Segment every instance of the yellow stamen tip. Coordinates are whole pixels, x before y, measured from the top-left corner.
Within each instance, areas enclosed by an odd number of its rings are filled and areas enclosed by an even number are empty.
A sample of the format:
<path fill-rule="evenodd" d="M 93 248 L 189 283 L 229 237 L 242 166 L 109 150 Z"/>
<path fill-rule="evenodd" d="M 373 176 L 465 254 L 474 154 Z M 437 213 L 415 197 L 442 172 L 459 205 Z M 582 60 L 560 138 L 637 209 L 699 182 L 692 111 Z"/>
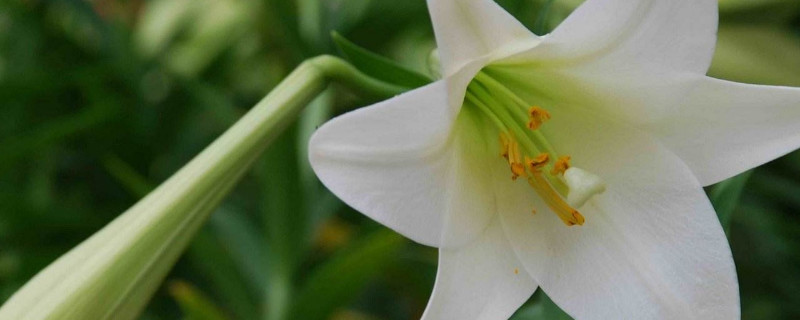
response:
<path fill-rule="evenodd" d="M 542 124 L 550 119 L 551 115 L 545 110 L 538 106 L 533 106 L 528 110 L 529 119 L 528 124 L 528 128 L 532 130 L 536 130 L 540 128 Z"/>
<path fill-rule="evenodd" d="M 583 225 L 585 223 L 585 219 L 582 214 L 581 215 L 578 211 L 574 211 L 573 210 L 572 215 L 575 220 L 575 224 L 579 225 Z"/>
<path fill-rule="evenodd" d="M 512 135 L 508 133 L 501 133 L 500 140 L 502 146 L 501 155 L 507 160 L 512 173 L 511 179 L 514 180 L 521 176 L 527 176 L 524 165 L 521 160 L 522 156 L 518 142 L 514 139 Z"/>
<path fill-rule="evenodd" d="M 576 210 L 573 209 L 571 212 L 571 216 L 563 216 L 559 215 L 559 216 L 565 224 L 565 225 L 569 226 L 573 226 L 577 225 L 581 226 L 585 223 L 585 219 L 582 214 L 581 214 Z"/>
<path fill-rule="evenodd" d="M 541 168 L 549 162 L 549 154 L 545 153 L 543 153 L 533 158 L 525 157 L 526 164 L 530 170 L 534 172 L 538 172 Z"/>
<path fill-rule="evenodd" d="M 563 156 L 558 159 L 554 165 L 552 171 L 551 169 L 551 174 L 555 175 L 559 174 L 563 175 L 570 166 L 571 157 L 569 156 Z"/>
<path fill-rule="evenodd" d="M 519 176 L 523 176 L 527 174 L 526 173 L 524 167 L 521 163 L 515 162 L 510 164 L 510 166 L 512 173 L 512 180 L 516 180 Z"/>
<path fill-rule="evenodd" d="M 519 274 L 519 272 L 518 268 L 515 268 L 514 270 L 514 274 Z"/>
<path fill-rule="evenodd" d="M 509 155 L 510 138 L 509 137 L 506 133 L 500 133 L 500 137 L 499 135 L 500 140 L 501 152 L 501 156 L 506 159 L 508 159 Z"/>

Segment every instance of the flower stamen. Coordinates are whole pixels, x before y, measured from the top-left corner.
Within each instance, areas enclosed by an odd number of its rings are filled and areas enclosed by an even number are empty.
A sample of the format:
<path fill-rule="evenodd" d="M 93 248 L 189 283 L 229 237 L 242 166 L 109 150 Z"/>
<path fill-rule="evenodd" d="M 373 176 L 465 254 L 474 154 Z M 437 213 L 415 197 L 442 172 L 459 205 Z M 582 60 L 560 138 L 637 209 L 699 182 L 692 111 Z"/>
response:
<path fill-rule="evenodd" d="M 500 138 L 503 146 L 503 150 L 501 153 L 502 156 L 507 159 L 512 173 L 511 179 L 514 180 L 521 176 L 526 176 L 526 171 L 524 166 L 521 161 L 522 155 L 519 148 L 519 144 L 514 137 L 510 134 L 502 133 Z"/>
<path fill-rule="evenodd" d="M 549 161 L 549 154 L 543 153 L 534 158 L 526 158 L 526 163 L 530 172 L 530 176 L 527 181 L 543 199 L 546 203 L 562 220 L 567 226 L 582 225 L 586 219 L 575 209 L 570 206 L 550 184 L 543 175 L 542 169 Z"/>
<path fill-rule="evenodd" d="M 542 198 L 551 210 L 553 210 L 558 216 L 567 226 L 580 225 L 584 224 L 585 220 L 581 213 L 567 204 L 557 192 L 552 187 L 542 175 L 541 171 L 532 172 L 528 182 Z"/>
<path fill-rule="evenodd" d="M 508 160 L 509 158 L 509 145 L 510 143 L 509 138 L 507 134 L 503 132 L 503 133 L 500 134 L 500 139 L 501 151 L 500 155 L 505 159 Z"/>
<path fill-rule="evenodd" d="M 530 130 L 536 130 L 540 128 L 543 123 L 547 121 L 551 118 L 549 112 L 538 106 L 533 106 L 528 110 L 529 120 L 527 125 Z"/>
<path fill-rule="evenodd" d="M 545 153 L 543 153 L 537 156 L 538 157 L 532 158 L 526 157 L 526 166 L 527 164 L 529 170 L 534 171 L 538 171 L 545 165 L 549 162 L 549 154 Z"/>
<path fill-rule="evenodd" d="M 563 175 L 566 171 L 566 170 L 570 168 L 570 163 L 571 157 L 567 155 L 568 156 L 562 156 L 558 158 L 551 171 L 551 174 L 556 175 L 560 174 Z"/>
<path fill-rule="evenodd" d="M 568 174 L 567 172 L 571 167 L 570 156 L 558 156 L 556 152 L 538 129 L 551 118 L 550 112 L 536 105 L 529 107 L 526 115 L 525 110 L 529 105 L 500 83 L 484 73 L 479 73 L 469 86 L 465 98 L 486 116 L 495 126 L 499 133 L 500 155 L 508 164 L 512 174 L 511 179 L 515 181 L 522 176 L 546 204 L 567 226 L 583 225 L 585 221 L 584 217 L 576 208 L 593 196 L 601 192 L 598 187 L 603 181 L 596 182 L 597 179 L 584 179 L 587 175 Z M 584 184 L 576 183 L 590 181 L 589 188 L 583 188 Z M 536 215 L 535 207 L 530 214 Z M 539 154 L 533 158 L 529 156 L 533 154 Z M 551 158 L 558 159 L 551 163 Z"/>

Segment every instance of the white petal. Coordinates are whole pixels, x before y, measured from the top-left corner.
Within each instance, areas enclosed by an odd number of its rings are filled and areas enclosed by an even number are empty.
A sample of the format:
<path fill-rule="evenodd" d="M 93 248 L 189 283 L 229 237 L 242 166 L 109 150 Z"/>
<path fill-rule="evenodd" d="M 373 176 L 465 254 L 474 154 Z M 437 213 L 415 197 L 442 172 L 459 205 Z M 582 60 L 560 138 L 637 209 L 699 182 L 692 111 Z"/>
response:
<path fill-rule="evenodd" d="M 616 124 L 609 120 L 564 106 L 551 107 L 553 119 L 542 128 L 558 152 L 571 155 L 574 165 L 599 175 L 607 184 L 606 192 L 589 201 L 581 210 L 586 219 L 584 226 L 566 227 L 524 183 L 513 183 L 501 176 L 496 183 L 506 199 L 498 201 L 504 227 L 519 259 L 545 292 L 562 308 L 577 319 L 734 319 L 739 317 L 738 285 L 730 249 L 717 218 L 699 183 L 680 159 L 642 132 Z M 532 206 L 539 212 L 535 216 L 530 213 Z"/>
<path fill-rule="evenodd" d="M 682 86 L 676 86 L 672 95 L 681 99 L 672 106 L 671 112 L 656 122 L 646 124 L 648 128 L 658 134 L 659 138 L 687 163 L 703 185 L 713 184 L 783 155 L 800 147 L 800 88 L 751 85 L 731 82 L 705 77 L 696 77 L 686 81 Z"/>
<path fill-rule="evenodd" d="M 323 125 L 312 137 L 309 146 L 309 155 L 312 167 L 324 185 L 350 206 L 379 222 L 420 243 L 433 246 L 456 245 L 472 239 L 484 230 L 494 212 L 487 174 L 477 169 L 483 165 L 480 157 L 462 155 L 486 154 L 485 146 L 474 142 L 474 126 L 465 115 L 456 120 L 456 114 L 448 104 L 447 83 L 440 81 L 369 107 L 359 109 L 336 118 Z"/>
<path fill-rule="evenodd" d="M 443 69 L 443 74 L 447 77 L 458 71 L 461 67 L 473 60 L 489 55 L 504 56 L 538 44 L 538 38 L 524 27 L 520 22 L 491 0 L 428 0 L 428 5 L 436 37 Z"/>
<path fill-rule="evenodd" d="M 683 160 L 695 174 L 702 185 L 713 184 L 781 156 L 800 147 L 800 88 L 754 85 L 725 81 L 696 74 L 665 71 L 654 74 L 629 74 L 610 81 L 598 81 L 586 75 L 575 75 L 563 70 L 537 70 L 531 67 L 490 66 L 504 83 L 514 83 L 522 93 L 541 91 L 558 101 L 574 101 L 589 111 L 617 119 L 648 131 Z"/>
<path fill-rule="evenodd" d="M 508 242 L 498 218 L 494 220 L 482 236 L 464 247 L 449 249 L 439 249 L 439 265 L 434 290 L 422 320 L 445 320 L 449 319 L 480 320 L 495 320 L 508 319 L 534 292 L 537 286 L 517 259 Z"/>
<path fill-rule="evenodd" d="M 677 70 L 705 74 L 710 65 L 716 43 L 716 36 L 718 15 L 717 0 L 588 0 L 576 10 L 549 35 L 545 38 L 544 42 L 530 53 L 543 59 L 570 60 L 575 61 L 597 73 L 620 73 L 633 68 L 658 66 L 658 69 Z"/>

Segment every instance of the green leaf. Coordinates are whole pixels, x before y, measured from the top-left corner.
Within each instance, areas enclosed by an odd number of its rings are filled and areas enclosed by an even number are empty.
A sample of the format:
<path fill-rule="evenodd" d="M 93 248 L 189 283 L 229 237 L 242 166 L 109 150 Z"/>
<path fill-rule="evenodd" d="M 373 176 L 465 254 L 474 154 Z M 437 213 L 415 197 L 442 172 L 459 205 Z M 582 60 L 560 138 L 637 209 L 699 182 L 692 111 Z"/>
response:
<path fill-rule="evenodd" d="M 775 24 L 787 23 L 796 17 L 800 6 L 800 2 L 796 0 L 719 0 L 719 11 L 723 22 L 727 24 L 734 21 L 739 22 Z"/>
<path fill-rule="evenodd" d="M 357 26 L 364 18 L 375 1 L 369 0 L 340 0 L 339 3 L 332 1 L 327 1 L 329 9 L 330 25 L 334 26 L 336 30 L 350 30 Z"/>
<path fill-rule="evenodd" d="M 177 302 L 184 314 L 184 319 L 189 320 L 226 320 L 227 318 L 216 304 L 199 290 L 188 283 L 181 281 L 173 281 L 169 287 L 169 293 Z"/>
<path fill-rule="evenodd" d="M 314 320 L 328 319 L 333 311 L 349 302 L 361 292 L 364 286 L 391 262 L 396 258 L 405 241 L 399 234 L 386 229 L 382 229 L 364 237 L 359 241 L 314 270 L 297 295 L 293 305 L 291 314 L 294 319 Z"/>
<path fill-rule="evenodd" d="M 743 189 L 752 174 L 752 171 L 748 171 L 741 174 L 721 182 L 716 185 L 711 191 L 709 197 L 717 213 L 719 219 L 727 235 L 728 233 L 732 214 L 738 203 Z"/>
<path fill-rule="evenodd" d="M 532 298 L 533 302 L 531 305 L 523 307 L 517 311 L 511 319 L 512 320 L 572 320 L 572 318 L 558 307 L 542 290 L 538 290 Z"/>
<path fill-rule="evenodd" d="M 245 276 L 238 267 L 237 263 L 225 246 L 224 242 L 213 228 L 205 228 L 197 234 L 187 252 L 187 259 L 195 269 L 201 272 L 203 278 L 220 302 L 238 318 L 245 319 L 256 319 L 259 313 L 257 306 L 258 299 L 256 297 L 261 292 L 253 292 L 251 284 L 247 282 Z"/>
<path fill-rule="evenodd" d="M 535 34 L 542 35 L 548 33 L 547 26 L 550 10 L 555 0 L 546 0 L 542 6 L 540 11 L 536 19 L 533 27 L 533 31 Z"/>
<path fill-rule="evenodd" d="M 432 82 L 432 79 L 420 73 L 407 69 L 384 57 L 363 48 L 351 42 L 335 32 L 332 32 L 332 37 L 337 46 L 341 51 L 345 58 L 361 71 L 368 75 L 380 80 L 396 85 L 414 88 L 422 86 Z"/>
<path fill-rule="evenodd" d="M 154 188 L 147 179 L 138 173 L 134 168 L 114 154 L 108 154 L 102 158 L 103 165 L 108 173 L 114 178 L 133 196 L 139 198 L 146 196 Z"/>
<path fill-rule="evenodd" d="M 259 177 L 263 186 L 263 209 L 266 237 L 266 242 L 271 252 L 268 267 L 268 276 L 265 300 L 266 308 L 265 319 L 274 320 L 285 320 L 290 303 L 288 299 L 293 291 L 292 282 L 296 268 L 302 257 L 303 242 L 308 232 L 308 224 L 307 205 L 299 177 L 299 164 L 296 147 L 297 126 L 293 126 L 277 139 L 267 151 L 262 172 L 260 172 Z"/>
<path fill-rule="evenodd" d="M 322 222 L 343 206 L 343 203 L 326 189 L 321 187 L 318 179 L 316 175 L 313 171 L 308 161 L 299 161 L 299 176 L 304 194 L 307 199 L 316 199 L 306 208 L 308 211 L 308 227 L 311 230 L 316 230 Z M 298 135 L 295 141 L 299 159 L 309 159 L 307 146 L 311 136 L 321 124 L 331 118 L 334 98 L 333 91 L 329 89 L 318 96 L 315 100 L 311 102 L 301 114 L 298 123 Z M 307 236 L 305 240 L 306 247 L 311 240 Z M 308 250 L 304 247 L 304 251 Z"/>
<path fill-rule="evenodd" d="M 9 169 L 18 161 L 50 145 L 56 144 L 75 135 L 91 133 L 92 129 L 107 122 L 117 115 L 115 111 L 99 108 L 89 108 L 84 111 L 45 122 L 26 132 L 20 133 L 13 136 L 0 138 L 0 172 Z"/>
<path fill-rule="evenodd" d="M 225 206 L 221 206 L 217 213 L 210 217 L 209 225 L 220 245 L 235 264 L 237 271 L 243 275 L 252 289 L 262 290 L 266 284 L 266 275 L 264 271 L 267 267 L 269 253 L 268 246 L 262 242 L 259 232 L 254 223 L 244 214 Z"/>
<path fill-rule="evenodd" d="M 740 82 L 760 84 L 792 86 L 800 86 L 800 75 L 797 71 L 800 67 L 800 43 L 796 34 L 788 30 L 771 26 L 743 24 L 739 25 L 728 24 L 720 26 L 718 33 L 718 41 L 714 57 L 708 74 L 713 77 Z"/>

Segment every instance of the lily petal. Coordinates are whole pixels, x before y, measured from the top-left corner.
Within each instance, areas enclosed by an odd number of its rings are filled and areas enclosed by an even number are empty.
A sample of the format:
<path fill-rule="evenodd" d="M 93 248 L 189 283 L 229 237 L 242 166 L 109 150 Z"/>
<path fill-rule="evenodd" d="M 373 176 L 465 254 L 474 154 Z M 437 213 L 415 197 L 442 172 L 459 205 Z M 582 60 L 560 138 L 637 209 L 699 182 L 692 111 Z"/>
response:
<path fill-rule="evenodd" d="M 774 159 L 800 147 L 800 88 L 752 85 L 732 82 L 706 77 L 695 77 L 679 88 L 685 91 L 675 96 L 686 98 L 672 105 L 671 113 L 656 122 L 647 124 L 650 130 L 656 133 L 662 141 L 687 163 L 703 185 L 713 184 Z"/>
<path fill-rule="evenodd" d="M 566 101 L 583 106 L 585 111 L 604 114 L 649 132 L 687 164 L 703 186 L 713 184 L 779 157 L 800 147 L 800 88 L 745 84 L 716 79 L 692 73 L 661 72 L 656 74 L 637 73 L 619 77 L 612 81 L 597 81 L 586 74 L 578 75 L 562 70 L 539 70 L 528 67 L 492 66 L 503 83 L 512 83 L 519 87 L 519 91 L 535 91 L 537 87 L 514 79 L 534 79 L 552 100 Z"/>
<path fill-rule="evenodd" d="M 516 184 L 501 178 L 495 183 L 500 191 L 498 202 L 504 227 L 519 259 L 545 292 L 563 309 L 577 319 L 734 319 L 739 317 L 738 285 L 730 249 L 718 220 L 698 181 L 683 162 L 647 134 L 575 108 L 561 105 L 550 109 L 553 116 L 547 127 L 547 136 L 560 153 L 570 154 L 575 165 L 600 176 L 607 184 L 607 190 L 579 208 L 587 220 L 583 226 L 566 227 L 524 184 Z M 540 212 L 533 216 L 529 213 L 532 206 Z"/>
<path fill-rule="evenodd" d="M 650 67 L 655 66 L 665 69 L 705 74 L 710 65 L 716 43 L 718 16 L 717 0 L 588 0 L 579 7 L 547 37 L 541 45 L 525 55 L 541 59 L 547 59 L 575 61 L 599 73 L 619 73 L 641 65 Z"/>
<path fill-rule="evenodd" d="M 520 51 L 513 48 L 533 46 L 539 42 L 538 38 L 513 17 L 492 0 L 428 0 L 428 7 L 431 15 L 441 61 L 443 65 L 443 74 L 446 78 L 456 72 L 463 66 L 471 61 L 490 54 L 503 55 L 504 50 L 498 48 L 507 48 L 515 52 Z"/>
<path fill-rule="evenodd" d="M 325 186 L 346 203 L 375 220 L 420 243 L 433 246 L 459 245 L 480 235 L 490 221 L 493 205 L 490 195 L 488 175 L 479 169 L 483 164 L 480 157 L 460 156 L 463 154 L 486 154 L 486 150 L 472 150 L 484 147 L 469 140 L 478 139 L 471 130 L 476 128 L 467 117 L 456 119 L 456 113 L 448 104 L 448 84 L 442 80 L 369 107 L 358 109 L 331 120 L 318 129 L 309 141 L 309 158 L 315 172 Z M 466 176 L 463 172 L 476 172 Z"/>
<path fill-rule="evenodd" d="M 445 319 L 468 319 L 483 320 L 508 319 L 534 292 L 537 285 L 524 269 L 511 248 L 499 221 L 496 217 L 480 238 L 463 247 L 451 249 L 439 249 L 439 265 L 434 290 L 425 312 L 422 317 L 423 320 Z"/>

